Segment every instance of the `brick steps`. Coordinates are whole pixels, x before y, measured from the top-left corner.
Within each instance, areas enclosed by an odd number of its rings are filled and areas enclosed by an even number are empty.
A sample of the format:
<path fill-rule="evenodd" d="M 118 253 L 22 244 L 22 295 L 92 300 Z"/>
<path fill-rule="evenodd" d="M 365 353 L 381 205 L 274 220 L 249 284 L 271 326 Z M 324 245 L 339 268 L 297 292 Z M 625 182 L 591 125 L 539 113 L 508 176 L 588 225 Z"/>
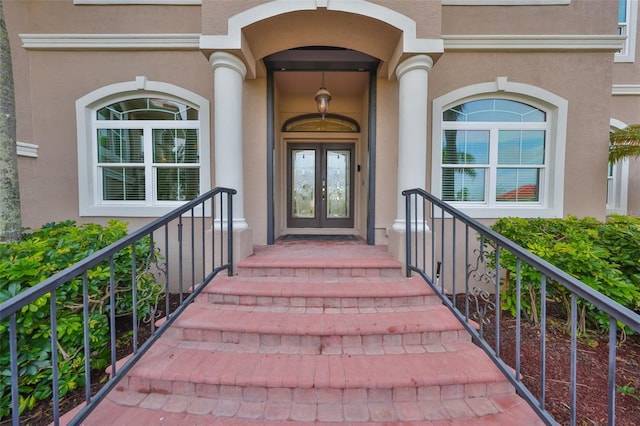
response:
<path fill-rule="evenodd" d="M 347 424 L 368 425 L 391 424 L 431 425 L 542 424 L 489 358 L 471 341 L 468 333 L 420 278 L 402 278 L 399 263 L 385 255 L 381 248 L 354 244 L 289 244 L 255 249 L 257 254 L 240 262 L 236 277 L 217 276 L 118 384 L 84 424 L 103 424 L 104 418 L 115 424 L 125 419 L 128 424 L 261 425 Z"/>

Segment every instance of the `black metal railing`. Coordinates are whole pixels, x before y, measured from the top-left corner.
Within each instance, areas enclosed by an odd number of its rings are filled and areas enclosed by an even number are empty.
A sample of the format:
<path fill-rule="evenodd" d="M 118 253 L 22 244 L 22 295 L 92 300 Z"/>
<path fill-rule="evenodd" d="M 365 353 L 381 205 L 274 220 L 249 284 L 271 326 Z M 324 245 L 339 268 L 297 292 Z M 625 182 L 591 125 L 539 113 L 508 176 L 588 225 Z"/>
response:
<path fill-rule="evenodd" d="M 577 375 L 578 365 L 578 324 L 579 306 L 587 306 L 607 315 L 609 320 L 607 387 L 604 397 L 608 400 L 607 424 L 614 425 L 616 421 L 616 362 L 618 337 L 624 334 L 623 327 L 640 334 L 640 315 L 614 301 L 442 201 L 421 189 L 403 191 L 406 202 L 406 272 L 409 277 L 413 271 L 420 274 L 472 335 L 474 342 L 484 350 L 544 422 L 548 424 L 557 424 L 549 409 L 549 386 L 556 386 L 559 382 L 568 385 L 568 400 L 560 403 L 568 410 L 566 423 L 575 425 L 577 421 L 577 388 L 591 385 L 588 376 L 585 383 L 579 383 Z M 547 343 L 548 319 L 547 310 L 552 308 L 548 291 L 553 288 L 560 288 L 570 295 L 566 297 L 570 352 L 569 367 L 569 377 L 560 381 L 548 376 Z M 515 301 L 514 314 L 515 326 L 515 341 L 502 342 L 501 333 L 506 334 L 501 301 L 505 283 L 513 287 Z M 524 319 L 536 326 L 537 365 L 525 365 L 521 362 L 524 337 L 521 331 Z M 533 310 L 535 321 L 527 317 L 522 304 L 523 296 L 533 288 L 537 293 L 526 295 L 536 298 L 539 308 Z M 535 386 L 526 386 L 523 380 L 525 374 L 529 377 L 535 377 Z M 525 279 L 530 280 L 532 275 L 539 279 L 533 286 L 524 286 Z M 515 268 L 507 269 L 504 264 L 507 257 Z"/>
<path fill-rule="evenodd" d="M 18 331 L 17 322 L 29 306 L 44 296 L 48 297 L 51 358 L 48 363 L 51 368 L 52 380 L 53 424 L 60 424 L 60 400 L 57 341 L 57 325 L 61 316 L 56 301 L 56 292 L 65 286 L 81 284 L 83 296 L 82 308 L 84 321 L 82 332 L 84 336 L 84 391 L 85 404 L 68 424 L 79 424 L 95 407 L 193 300 L 207 283 L 219 272 L 227 270 L 229 275 L 233 275 L 233 251 L 232 202 L 235 189 L 215 188 L 64 270 L 0 304 L 0 321 L 8 330 L 8 341 L 11 370 L 11 421 L 14 426 L 24 423 L 20 419 Z M 96 392 L 92 390 L 91 356 L 96 349 L 91 347 L 90 337 L 88 284 L 90 275 L 96 267 L 108 268 L 108 277 L 103 284 L 109 305 L 104 311 L 110 327 L 110 357 L 109 378 Z M 134 307 L 125 318 L 132 352 L 126 360 L 118 362 L 116 349 L 122 338 L 116 336 L 116 320 L 121 321 L 115 297 L 121 297 L 122 288 L 116 289 L 115 271 L 118 267 L 130 270 L 131 283 L 124 286 L 130 295 Z M 152 274 L 153 284 L 162 286 L 155 298 L 143 302 L 149 304 L 142 310 L 137 309 L 143 300 L 142 294 L 145 290 L 138 281 L 142 274 Z M 117 265 L 118 259 L 128 259 L 129 265 Z M 139 318 L 138 311 L 145 313 L 143 318 Z M 140 246 L 145 248 L 146 253 L 140 253 Z M 125 251 L 128 256 L 118 256 Z"/>

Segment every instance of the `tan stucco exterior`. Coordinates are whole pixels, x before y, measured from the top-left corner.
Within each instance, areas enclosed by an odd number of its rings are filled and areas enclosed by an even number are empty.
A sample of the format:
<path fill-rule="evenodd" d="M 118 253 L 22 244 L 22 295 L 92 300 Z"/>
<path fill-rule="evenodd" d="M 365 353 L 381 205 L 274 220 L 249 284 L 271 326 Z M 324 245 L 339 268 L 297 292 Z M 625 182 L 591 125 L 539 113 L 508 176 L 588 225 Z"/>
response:
<path fill-rule="evenodd" d="M 211 105 L 210 126 L 225 125 L 214 121 L 214 75 L 208 56 L 215 51 L 229 52 L 246 64 L 247 72 L 242 85 L 242 157 L 244 189 L 244 217 L 251 231 L 250 244 L 267 244 L 269 237 L 268 208 L 274 208 L 274 237 L 290 232 L 286 223 L 286 143 L 302 140 L 353 141 L 356 147 L 356 164 L 361 167 L 355 178 L 355 226 L 347 231 L 366 238 L 368 226 L 374 229 L 375 244 L 388 244 L 397 213 L 398 174 L 405 172 L 398 166 L 400 94 L 395 69 L 407 58 L 424 53 L 433 63 L 428 73 L 427 115 L 423 124 L 427 129 L 427 148 L 425 189 L 431 192 L 432 125 L 432 100 L 464 87 L 505 79 L 546 91 L 568 102 L 561 215 L 605 217 L 607 139 L 611 118 L 630 124 L 640 122 L 640 94 L 612 97 L 612 84 L 640 85 L 640 64 L 613 62 L 619 41 L 616 37 L 616 8 L 610 0 L 572 1 L 567 4 L 512 6 L 448 6 L 432 0 L 384 0 L 358 2 L 358 8 L 347 12 L 348 1 L 299 1 L 299 10 L 284 10 L 283 2 L 257 1 L 202 0 L 202 5 L 91 5 L 74 5 L 74 1 L 24 0 L 5 2 L 5 12 L 11 39 L 18 115 L 18 141 L 38 145 L 37 157 L 20 157 L 19 164 L 24 227 L 38 227 L 47 222 L 74 219 L 84 222 L 105 222 L 109 216 L 79 216 L 78 138 L 75 101 L 92 92 L 113 84 L 133 81 L 140 75 L 151 81 L 168 83 L 205 98 Z M 318 71 L 303 90 L 294 85 L 293 74 L 278 70 L 272 106 L 274 114 L 274 206 L 268 206 L 266 180 L 269 170 L 267 147 L 268 132 L 267 71 L 263 59 L 270 54 L 306 46 L 327 46 L 358 50 L 380 60 L 376 84 L 374 132 L 369 125 L 369 94 L 366 72 L 351 80 L 327 73 L 327 86 L 334 94 L 329 111 L 355 119 L 361 126 L 360 134 L 285 134 L 279 129 L 287 118 L 316 111 L 313 96 L 319 86 Z M 636 160 L 629 169 L 628 213 L 640 215 L 640 169 Z M 370 164 L 368 143 L 375 133 L 375 223 L 367 224 Z M 212 130 L 210 143 L 211 187 L 216 186 L 215 175 L 216 156 Z M 123 216 L 136 227 L 148 222 L 149 218 Z M 138 40 L 150 39 L 149 35 L 160 37 L 158 44 L 134 44 Z M 29 36 L 45 34 L 45 42 L 36 45 Z M 175 34 L 183 35 L 187 42 L 172 42 Z"/>

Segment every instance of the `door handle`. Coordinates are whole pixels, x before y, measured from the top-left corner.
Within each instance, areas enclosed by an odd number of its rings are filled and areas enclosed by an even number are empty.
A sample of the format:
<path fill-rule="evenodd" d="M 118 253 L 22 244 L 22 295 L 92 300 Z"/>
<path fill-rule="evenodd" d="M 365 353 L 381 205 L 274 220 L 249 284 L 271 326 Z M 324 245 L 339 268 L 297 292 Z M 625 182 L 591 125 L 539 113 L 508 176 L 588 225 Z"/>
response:
<path fill-rule="evenodd" d="M 326 184 L 324 178 L 322 181 L 321 191 L 322 195 L 322 200 L 324 201 L 326 198 Z"/>

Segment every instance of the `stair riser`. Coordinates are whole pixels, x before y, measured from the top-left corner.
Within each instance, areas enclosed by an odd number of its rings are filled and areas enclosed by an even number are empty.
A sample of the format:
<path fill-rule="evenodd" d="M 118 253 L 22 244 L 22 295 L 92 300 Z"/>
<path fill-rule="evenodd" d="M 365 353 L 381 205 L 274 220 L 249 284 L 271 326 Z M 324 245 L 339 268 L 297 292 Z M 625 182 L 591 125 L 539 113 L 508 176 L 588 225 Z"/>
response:
<path fill-rule="evenodd" d="M 165 337 L 181 340 L 206 342 L 225 345 L 218 348 L 220 350 L 236 350 L 253 351 L 262 353 L 301 354 L 351 355 L 358 354 L 368 354 L 375 355 L 389 353 L 387 354 L 442 352 L 446 351 L 441 344 L 446 343 L 471 342 L 470 334 L 463 330 L 451 330 L 409 333 L 387 334 L 348 335 L 342 336 L 336 335 L 326 336 L 231 332 L 215 330 L 191 329 L 173 327 L 165 332 Z"/>
<path fill-rule="evenodd" d="M 279 403 L 310 404 L 321 404 L 325 403 L 344 404 L 358 403 L 362 404 L 425 401 L 443 401 L 466 398 L 492 397 L 500 395 L 508 395 L 516 393 L 513 387 L 508 381 L 489 383 L 445 384 L 427 386 L 388 388 L 368 388 L 364 387 L 340 388 L 297 387 L 295 383 L 288 385 L 284 383 L 279 387 L 257 386 L 244 386 L 184 381 L 151 380 L 134 376 L 124 378 L 116 388 L 121 391 L 128 390 L 144 393 L 168 394 L 241 401 L 255 401 Z"/>
<path fill-rule="evenodd" d="M 335 278 L 360 277 L 401 277 L 401 270 L 398 268 L 308 268 L 304 267 L 300 268 L 274 267 L 240 267 L 237 274 L 242 277 L 272 277 L 276 276 L 320 279 Z"/>
<path fill-rule="evenodd" d="M 372 308 L 395 307 L 410 306 L 408 307 L 421 306 L 432 306 L 441 304 L 440 299 L 436 296 L 429 295 L 421 296 L 397 297 L 378 297 L 374 298 L 368 297 L 307 297 L 303 296 L 287 297 L 281 297 L 250 295 L 218 294 L 210 294 L 203 294 L 195 300 L 199 303 L 205 303 L 220 304 L 240 306 L 275 306 L 291 308 Z"/>

